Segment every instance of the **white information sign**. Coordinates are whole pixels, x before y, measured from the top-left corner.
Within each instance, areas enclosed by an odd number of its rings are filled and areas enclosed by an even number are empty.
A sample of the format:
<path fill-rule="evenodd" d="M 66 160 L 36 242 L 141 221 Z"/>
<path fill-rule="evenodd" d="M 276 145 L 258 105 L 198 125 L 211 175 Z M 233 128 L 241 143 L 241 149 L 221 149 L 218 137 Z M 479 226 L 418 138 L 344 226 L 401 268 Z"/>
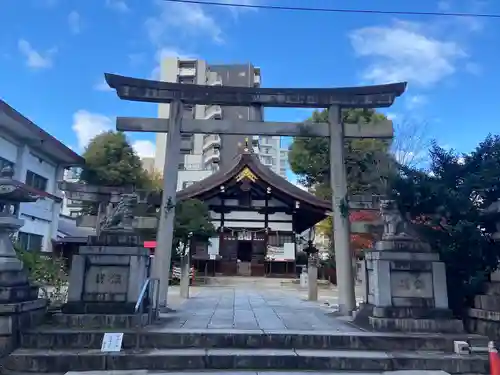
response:
<path fill-rule="evenodd" d="M 104 334 L 101 347 L 101 352 L 120 352 L 121 350 L 123 337 L 123 333 L 104 333 Z"/>
<path fill-rule="evenodd" d="M 210 238 L 210 241 L 208 247 L 208 253 L 210 256 L 213 255 L 218 255 L 219 253 L 219 241 L 220 241 L 219 237 L 213 237 L 215 238 Z M 210 259 L 212 259 L 211 257 Z"/>
<path fill-rule="evenodd" d="M 209 257 L 210 255 L 210 260 L 216 260 L 217 255 L 215 254 L 210 254 Z"/>

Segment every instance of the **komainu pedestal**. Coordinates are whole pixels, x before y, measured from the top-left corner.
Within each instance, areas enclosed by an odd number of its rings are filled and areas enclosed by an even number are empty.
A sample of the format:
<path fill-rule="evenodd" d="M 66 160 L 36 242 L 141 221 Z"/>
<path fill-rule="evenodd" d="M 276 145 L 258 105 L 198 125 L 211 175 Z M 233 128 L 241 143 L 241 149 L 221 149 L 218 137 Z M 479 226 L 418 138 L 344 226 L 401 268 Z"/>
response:
<path fill-rule="evenodd" d="M 463 332 L 463 326 L 460 320 L 453 319 L 451 311 L 448 307 L 448 301 L 445 264 L 441 262 L 437 253 L 433 252 L 429 245 L 420 241 L 414 236 L 408 234 L 406 223 L 401 217 L 393 201 L 381 201 L 381 213 L 384 224 L 384 232 L 381 241 L 377 242 L 373 251 L 367 252 L 365 259 L 365 290 L 367 294 L 365 299 L 372 310 L 368 320 L 374 330 L 393 331 L 422 332 Z"/>
<path fill-rule="evenodd" d="M 68 302 L 63 306 L 62 313 L 71 314 L 110 315 L 115 317 L 128 315 L 132 317 L 135 312 L 135 306 L 148 275 L 149 257 L 149 251 L 144 248 L 140 237 L 131 226 L 133 218 L 131 215 L 132 207 L 127 207 L 130 203 L 130 197 L 125 195 L 111 216 L 104 218 L 101 228 L 101 233 L 97 236 L 90 237 L 88 245 L 80 247 L 78 254 L 73 256 L 70 277 L 68 295 Z M 147 308 L 149 301 L 147 294 L 142 306 Z M 94 321 L 99 321 L 99 317 L 95 317 Z M 110 318 L 108 322 L 114 319 Z"/>
<path fill-rule="evenodd" d="M 35 202 L 38 198 L 25 189 L 21 183 L 12 179 L 14 172 L 9 166 L 0 171 L 0 338 L 0 357 L 9 352 L 17 346 L 18 332 L 21 328 L 26 329 L 42 322 L 45 316 L 47 305 L 47 300 L 38 298 L 39 288 L 30 284 L 27 273 L 22 263 L 18 258 L 12 244 L 11 235 L 24 225 L 24 221 L 14 216 L 15 208 L 20 202 Z"/>

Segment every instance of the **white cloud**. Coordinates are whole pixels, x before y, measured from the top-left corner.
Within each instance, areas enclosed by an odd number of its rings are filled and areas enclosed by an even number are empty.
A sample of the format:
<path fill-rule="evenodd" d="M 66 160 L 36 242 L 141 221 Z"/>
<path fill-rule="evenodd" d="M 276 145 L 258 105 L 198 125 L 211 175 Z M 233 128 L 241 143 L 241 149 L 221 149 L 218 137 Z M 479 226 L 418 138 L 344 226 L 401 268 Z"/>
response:
<path fill-rule="evenodd" d="M 372 62 L 362 75 L 365 80 L 377 83 L 383 83 L 405 81 L 422 86 L 429 86 L 456 72 L 456 65 L 458 60 L 468 56 L 460 45 L 454 41 L 440 40 L 427 34 L 426 30 L 419 23 L 397 21 L 391 26 L 383 26 L 367 27 L 355 30 L 349 36 L 357 56 L 371 58 Z"/>
<path fill-rule="evenodd" d="M 99 81 L 93 86 L 94 90 L 100 91 L 107 92 L 113 91 L 113 89 L 109 87 L 109 86 L 105 80 L 106 79 L 101 79 L 103 80 Z"/>
<path fill-rule="evenodd" d="M 159 10 L 157 15 L 147 19 L 145 25 L 150 39 L 153 44 L 158 46 L 168 42 L 172 41 L 172 29 L 177 31 L 176 38 L 178 34 L 180 32 L 188 36 L 201 36 L 211 38 L 214 42 L 219 44 L 223 43 L 223 32 L 217 21 L 210 15 L 205 10 L 200 4 L 184 3 L 175 3 L 157 2 Z"/>
<path fill-rule="evenodd" d="M 113 130 L 114 124 L 110 117 L 100 114 L 94 113 L 84 110 L 78 110 L 73 116 L 73 121 L 72 128 L 77 138 L 79 148 L 83 150 L 94 137 L 104 132 Z"/>
<path fill-rule="evenodd" d="M 155 156 L 155 144 L 152 142 L 148 140 L 138 140 L 133 142 L 132 146 L 135 151 L 139 157 L 144 158 L 150 158 Z"/>
<path fill-rule="evenodd" d="M 79 34 L 81 31 L 81 17 L 79 13 L 75 11 L 72 11 L 68 16 L 68 23 L 70 30 L 73 34 Z"/>
<path fill-rule="evenodd" d="M 177 49 L 173 47 L 162 47 L 156 52 L 155 57 L 156 67 L 151 71 L 150 79 L 155 80 L 160 80 L 160 66 L 161 62 L 164 58 L 171 57 L 176 57 L 180 59 L 194 58 L 197 56 L 190 54 L 184 52 L 184 51 Z"/>
<path fill-rule="evenodd" d="M 124 0 L 106 0 L 106 3 L 105 3 L 107 7 L 115 11 L 124 13 L 129 11 L 130 9 L 127 4 Z"/>
<path fill-rule="evenodd" d="M 392 120 L 393 121 L 395 120 L 399 117 L 398 114 L 389 112 L 385 114 L 387 115 L 386 116 L 388 120 Z"/>
<path fill-rule="evenodd" d="M 57 52 L 57 48 L 53 48 L 43 53 L 37 51 L 33 48 L 29 42 L 21 38 L 18 42 L 18 48 L 20 52 L 26 59 L 26 65 L 31 68 L 39 69 L 44 68 L 48 68 L 52 67 L 53 63 L 53 55 Z"/>
<path fill-rule="evenodd" d="M 409 95 L 405 96 L 405 103 L 406 107 L 410 110 L 414 110 L 426 104 L 428 101 L 427 97 L 423 95 Z"/>
<path fill-rule="evenodd" d="M 87 145 L 95 136 L 114 129 L 114 121 L 111 117 L 104 115 L 90 112 L 86 110 L 78 110 L 73 116 L 73 121 L 72 128 L 76 136 L 79 150 L 84 150 Z M 154 157 L 155 153 L 155 145 L 150 140 L 137 140 L 132 143 L 133 148 L 137 153 L 139 157 Z"/>

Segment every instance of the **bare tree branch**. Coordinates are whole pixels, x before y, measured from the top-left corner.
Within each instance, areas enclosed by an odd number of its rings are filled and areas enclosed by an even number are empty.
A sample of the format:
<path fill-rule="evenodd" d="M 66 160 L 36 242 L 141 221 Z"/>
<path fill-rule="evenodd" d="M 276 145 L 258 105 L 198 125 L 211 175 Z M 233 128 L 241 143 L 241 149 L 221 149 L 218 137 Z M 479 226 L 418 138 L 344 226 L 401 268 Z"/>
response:
<path fill-rule="evenodd" d="M 415 120 L 410 118 L 404 118 L 394 126 L 395 137 L 391 145 L 391 152 L 395 159 L 400 165 L 411 168 L 420 167 L 427 163 L 429 155 L 428 151 L 432 142 L 431 134 L 429 125 L 427 122 Z"/>

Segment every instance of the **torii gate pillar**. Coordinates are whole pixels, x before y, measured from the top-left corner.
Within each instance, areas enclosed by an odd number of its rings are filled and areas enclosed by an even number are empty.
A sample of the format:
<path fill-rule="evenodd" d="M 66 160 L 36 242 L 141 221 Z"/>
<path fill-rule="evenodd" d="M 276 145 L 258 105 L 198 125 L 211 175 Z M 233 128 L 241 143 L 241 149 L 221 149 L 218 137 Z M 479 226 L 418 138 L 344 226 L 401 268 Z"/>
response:
<path fill-rule="evenodd" d="M 335 253 L 337 284 L 339 291 L 339 310 L 342 315 L 348 315 L 356 309 L 355 287 L 350 246 L 350 232 L 347 195 L 347 179 L 345 166 L 344 145 L 344 128 L 341 117 L 341 108 L 338 106 L 330 106 L 328 116 L 330 135 L 330 182 L 332 190 L 333 234 Z"/>

